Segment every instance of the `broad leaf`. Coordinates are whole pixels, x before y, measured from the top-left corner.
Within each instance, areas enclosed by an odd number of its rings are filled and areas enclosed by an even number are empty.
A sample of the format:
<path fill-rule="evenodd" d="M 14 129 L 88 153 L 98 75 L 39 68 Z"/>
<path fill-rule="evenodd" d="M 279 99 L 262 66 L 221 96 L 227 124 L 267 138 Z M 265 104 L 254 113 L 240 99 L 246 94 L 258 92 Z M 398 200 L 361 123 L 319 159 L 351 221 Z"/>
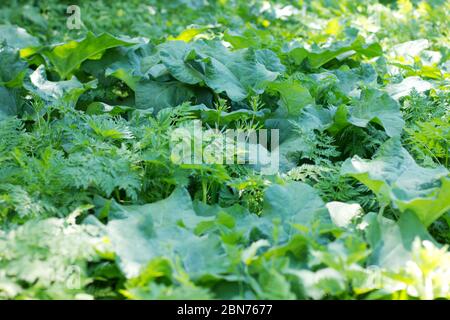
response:
<path fill-rule="evenodd" d="M 24 61 L 20 59 L 20 54 L 19 50 L 11 48 L 7 46 L 0 46 L 0 85 L 10 87 L 19 87 L 22 85 L 22 81 L 26 73 L 27 65 Z"/>
<path fill-rule="evenodd" d="M 281 65 L 273 52 L 265 51 L 263 55 L 252 49 L 243 49 L 235 52 L 231 52 L 217 42 L 209 43 L 204 42 L 199 44 L 199 54 L 207 56 L 204 60 L 206 65 L 205 76 L 205 83 L 217 93 L 225 92 L 233 101 L 240 101 L 246 98 L 249 94 L 253 93 L 262 94 L 268 83 L 274 81 L 278 76 L 281 71 Z"/>
<path fill-rule="evenodd" d="M 7 45 L 13 48 L 18 49 L 22 49 L 30 47 L 34 47 L 39 46 L 39 42 L 37 38 L 28 34 L 26 30 L 22 28 L 16 26 L 10 25 L 0 25 L 0 44 L 6 41 Z"/>
<path fill-rule="evenodd" d="M 154 49 L 152 45 L 148 44 L 140 44 L 129 47 L 122 47 L 115 49 L 120 52 L 118 57 L 114 57 L 114 62 L 109 65 L 105 68 L 105 76 L 113 76 L 125 82 L 131 89 L 135 90 L 139 81 L 139 80 L 148 78 L 148 74 L 153 67 L 159 62 L 159 58 L 157 54 L 153 52 Z"/>
<path fill-rule="evenodd" d="M 207 219 L 197 216 L 194 212 L 189 194 L 183 189 L 176 189 L 169 198 L 153 203 L 144 205 L 122 206 L 116 204 L 111 207 L 110 217 L 116 217 L 107 224 L 106 228 L 114 249 L 117 255 L 119 264 L 124 273 L 129 277 L 137 276 L 142 269 L 153 259 L 162 256 L 166 256 L 176 261 L 180 259 L 188 273 L 195 276 L 200 273 L 219 272 L 223 269 L 217 259 L 221 253 L 220 243 L 214 238 L 194 236 L 193 229 L 198 223 Z"/>
<path fill-rule="evenodd" d="M 312 47 L 311 49 L 307 49 L 301 46 L 297 46 L 288 52 L 289 56 L 293 59 L 296 64 L 300 64 L 307 58 L 312 68 L 318 68 L 330 61 L 340 56 L 344 56 L 346 57 L 358 53 L 368 57 L 375 57 L 382 54 L 381 46 L 377 43 L 366 44 L 364 38 L 360 35 L 355 37 L 351 37 L 347 40 L 334 43 L 326 47 Z"/>
<path fill-rule="evenodd" d="M 366 89 L 361 92 L 360 99 L 354 101 L 349 110 L 350 117 L 348 118 L 348 122 L 359 127 L 366 127 L 369 122 L 373 121 L 382 125 L 389 136 L 391 137 L 400 135 L 404 124 L 400 110 L 400 105 L 387 94 L 375 89 Z"/>
<path fill-rule="evenodd" d="M 182 41 L 171 41 L 162 44 L 158 48 L 160 57 L 162 62 L 173 76 L 173 77 L 182 82 L 189 84 L 197 84 L 203 80 L 203 73 L 195 68 L 195 61 L 196 53 L 193 51 L 192 46 Z"/>
<path fill-rule="evenodd" d="M 104 34 L 97 36 L 89 32 L 83 40 L 77 41 L 71 41 L 62 45 L 58 45 L 43 51 L 43 55 L 47 57 L 55 68 L 63 80 L 73 73 L 80 66 L 82 62 L 88 59 L 98 58 L 105 50 L 119 46 L 125 46 L 132 45 L 133 43 L 116 38 L 108 34 Z"/>
<path fill-rule="evenodd" d="M 360 216 L 363 212 L 363 211 L 360 205 L 356 203 L 352 204 L 337 201 L 327 202 L 326 206 L 330 214 L 332 222 L 339 227 L 345 227 L 349 226 L 354 218 Z"/>
<path fill-rule="evenodd" d="M 162 109 L 178 106 L 182 103 L 191 99 L 194 95 L 193 90 L 188 86 L 182 83 L 175 81 L 165 82 L 161 82 L 150 80 L 142 80 L 137 83 L 135 91 L 135 100 L 136 108 L 143 109 L 154 108 L 155 113 Z"/>
<path fill-rule="evenodd" d="M 272 185 L 265 191 L 264 200 L 263 216 L 270 219 L 280 219 L 286 230 L 289 239 L 292 234 L 292 224 L 297 224 L 309 226 L 318 221 L 328 223 L 331 221 L 324 203 L 316 191 L 310 186 L 304 183 L 296 182 L 290 182 L 285 185 Z"/>
<path fill-rule="evenodd" d="M 0 120 L 7 117 L 11 116 L 15 116 L 17 115 L 19 110 L 18 109 L 17 97 L 13 90 L 0 86 Z"/>
<path fill-rule="evenodd" d="M 427 240 L 434 241 L 416 215 L 410 212 L 407 212 L 400 217 L 398 222 L 382 217 L 372 213 L 364 218 L 370 224 L 366 232 L 368 241 L 372 248 L 372 253 L 369 260 L 369 264 L 374 264 L 394 270 L 405 266 L 405 262 L 411 259 L 411 253 L 413 242 L 417 237 L 423 240 Z"/>
<path fill-rule="evenodd" d="M 402 212 L 410 210 L 415 213 L 425 226 L 428 226 L 445 212 L 450 209 L 450 180 L 448 176 L 448 172 L 444 167 L 430 168 L 420 167 L 402 146 L 399 138 L 392 138 L 382 145 L 376 155 L 372 160 L 365 160 L 355 155 L 352 159 L 347 159 L 342 166 L 342 174 L 354 177 L 370 188 L 373 192 L 377 194 L 383 203 L 387 203 L 390 201 Z"/>
<path fill-rule="evenodd" d="M 410 94 L 413 89 L 418 92 L 421 93 L 431 89 L 433 87 L 432 83 L 428 82 L 429 81 L 424 80 L 417 76 L 416 76 L 406 78 L 399 83 L 394 84 L 390 84 L 385 87 L 385 90 L 395 99 L 399 99 Z"/>
<path fill-rule="evenodd" d="M 311 95 L 307 88 L 296 82 L 292 81 L 285 81 L 281 82 L 275 82 L 270 84 L 269 88 L 279 93 L 280 95 L 280 106 L 282 109 L 282 113 L 286 114 L 286 116 L 298 116 L 303 108 L 308 105 L 316 103 L 314 99 Z"/>
<path fill-rule="evenodd" d="M 277 77 L 284 69 L 277 56 L 271 50 L 262 50 L 244 49 L 236 51 L 231 51 L 225 47 L 218 41 L 199 41 L 192 43 L 187 43 L 180 41 L 172 41 L 159 46 L 161 60 L 172 76 L 182 82 L 189 84 L 205 83 L 210 88 L 217 93 L 226 93 L 229 98 L 234 101 L 240 101 L 245 99 L 249 95 L 253 93 L 261 94 L 269 82 L 274 81 Z"/>

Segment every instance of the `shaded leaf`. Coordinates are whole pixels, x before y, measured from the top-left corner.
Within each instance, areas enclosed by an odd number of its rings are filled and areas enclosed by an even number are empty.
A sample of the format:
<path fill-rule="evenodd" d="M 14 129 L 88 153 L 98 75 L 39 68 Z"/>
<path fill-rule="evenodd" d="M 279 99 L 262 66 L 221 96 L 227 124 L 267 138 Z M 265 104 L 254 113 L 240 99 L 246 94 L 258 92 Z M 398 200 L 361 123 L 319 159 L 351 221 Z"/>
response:
<path fill-rule="evenodd" d="M 15 116 L 17 115 L 19 110 L 18 109 L 17 98 L 13 91 L 10 89 L 0 86 L 0 120 L 9 116 Z"/>
<path fill-rule="evenodd" d="M 161 82 L 150 80 L 142 80 L 137 83 L 135 91 L 135 100 L 136 108 L 143 109 L 153 108 L 155 113 L 165 108 L 175 107 L 186 101 L 190 100 L 194 95 L 194 93 L 190 87 L 182 83 L 176 81 L 166 82 Z"/>
<path fill-rule="evenodd" d="M 0 46 L 0 85 L 10 87 L 19 87 L 22 85 L 22 81 L 26 73 L 27 67 L 26 62 L 20 59 L 20 54 L 19 50 L 11 48 L 7 46 Z"/>

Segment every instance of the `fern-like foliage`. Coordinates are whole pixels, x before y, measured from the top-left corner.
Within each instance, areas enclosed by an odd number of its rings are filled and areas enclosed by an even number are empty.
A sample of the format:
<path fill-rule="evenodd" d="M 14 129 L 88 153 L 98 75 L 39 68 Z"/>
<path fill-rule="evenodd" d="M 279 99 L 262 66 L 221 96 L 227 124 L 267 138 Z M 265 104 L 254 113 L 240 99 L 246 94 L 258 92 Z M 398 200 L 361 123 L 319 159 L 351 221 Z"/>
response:
<path fill-rule="evenodd" d="M 407 140 L 409 148 L 413 151 L 417 158 L 421 159 L 423 163 L 433 165 L 430 159 L 439 164 L 449 167 L 450 147 L 450 116 L 446 116 L 442 118 L 437 118 L 424 122 L 418 122 L 414 127 L 405 129 L 408 134 Z"/>

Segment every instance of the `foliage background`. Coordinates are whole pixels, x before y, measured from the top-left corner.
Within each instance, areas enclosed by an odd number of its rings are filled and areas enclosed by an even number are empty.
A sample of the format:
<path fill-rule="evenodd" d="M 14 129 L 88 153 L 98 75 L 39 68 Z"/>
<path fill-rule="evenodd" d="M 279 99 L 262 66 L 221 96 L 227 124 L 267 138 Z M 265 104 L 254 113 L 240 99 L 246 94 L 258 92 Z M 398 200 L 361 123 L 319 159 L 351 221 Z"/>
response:
<path fill-rule="evenodd" d="M 4 0 L 0 5 L 0 295 L 3 299 L 214 299 L 433 299 L 450 297 L 450 184 L 449 173 L 450 126 L 449 93 L 450 55 L 449 1 L 331 1 L 190 0 L 158 1 L 31 1 Z M 261 175 L 256 168 L 245 165 L 178 165 L 171 158 L 169 132 L 176 128 L 189 128 L 195 118 L 214 128 L 281 129 L 281 173 L 271 176 Z M 81 30 L 69 30 L 66 26 L 68 4 L 81 6 Z"/>

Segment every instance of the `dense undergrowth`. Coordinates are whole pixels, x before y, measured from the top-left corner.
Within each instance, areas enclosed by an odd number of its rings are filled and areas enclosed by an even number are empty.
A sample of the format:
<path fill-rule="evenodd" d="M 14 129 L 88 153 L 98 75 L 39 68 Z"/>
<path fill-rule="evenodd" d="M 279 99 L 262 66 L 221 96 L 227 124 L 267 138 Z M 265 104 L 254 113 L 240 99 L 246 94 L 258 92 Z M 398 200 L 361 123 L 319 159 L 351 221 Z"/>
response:
<path fill-rule="evenodd" d="M 80 1 L 82 28 L 68 30 L 66 8 L 78 1 L 2 1 L 0 10 L 0 299 L 19 299 L 427 299 L 450 298 L 450 173 L 450 54 L 449 1 L 269 1 L 208 0 L 144 1 Z M 201 119 L 205 133 L 208 128 L 246 130 L 279 129 L 280 145 L 269 150 L 281 156 L 278 174 L 262 174 L 259 166 L 240 164 L 183 164 L 173 159 L 171 133 L 176 129 L 192 130 L 193 122 Z"/>

